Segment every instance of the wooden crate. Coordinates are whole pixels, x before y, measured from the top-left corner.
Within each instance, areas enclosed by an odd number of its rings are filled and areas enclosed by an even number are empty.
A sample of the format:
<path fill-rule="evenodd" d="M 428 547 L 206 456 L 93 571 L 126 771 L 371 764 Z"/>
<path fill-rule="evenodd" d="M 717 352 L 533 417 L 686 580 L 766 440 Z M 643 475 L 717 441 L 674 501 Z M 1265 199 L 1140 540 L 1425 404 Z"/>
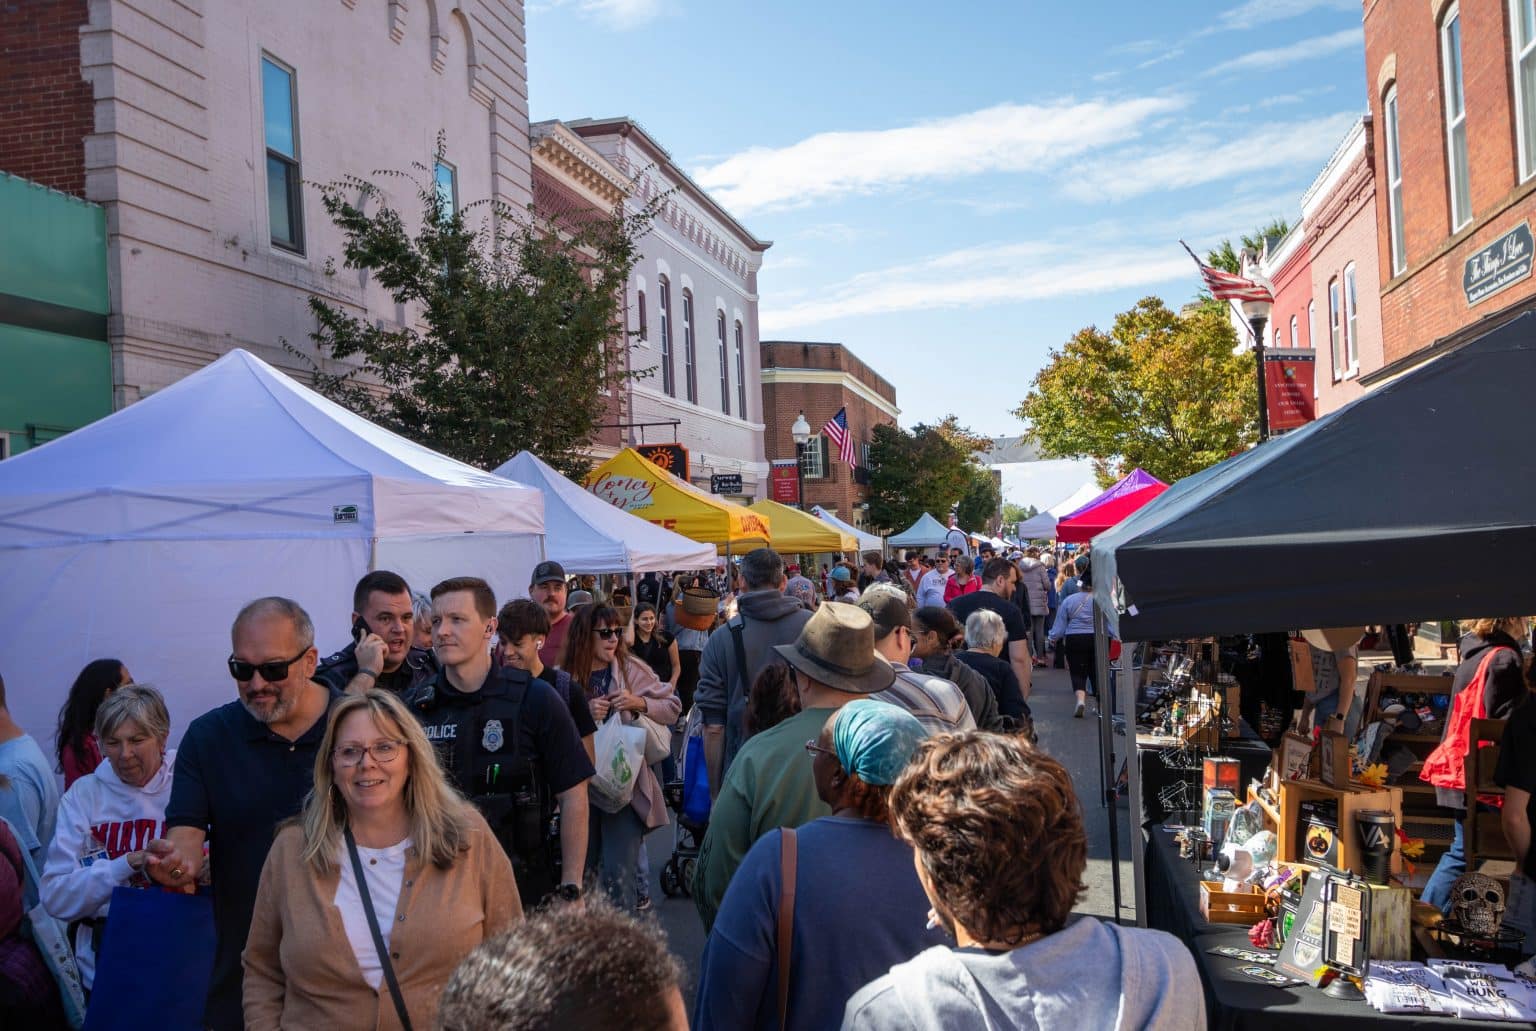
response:
<path fill-rule="evenodd" d="M 1303 801 L 1327 799 L 1337 800 L 1340 867 L 1359 873 L 1363 868 L 1354 820 L 1358 811 L 1375 809 L 1392 811 L 1397 826 L 1402 826 L 1402 793 L 1396 788 L 1375 789 L 1361 786 L 1333 788 L 1313 780 L 1291 780 L 1280 783 L 1280 796 L 1278 858 L 1280 862 L 1289 864 L 1303 861 L 1305 855 L 1298 847 L 1298 829 L 1300 825 L 1300 806 Z M 1391 871 L 1395 874 L 1400 873 L 1401 863 L 1400 851 L 1393 849 Z"/>
<path fill-rule="evenodd" d="M 1209 922 L 1252 926 L 1266 917 L 1264 894 L 1247 885 L 1242 886 L 1238 891 L 1230 892 L 1223 890 L 1223 881 L 1201 881 L 1199 905 L 1201 916 Z"/>

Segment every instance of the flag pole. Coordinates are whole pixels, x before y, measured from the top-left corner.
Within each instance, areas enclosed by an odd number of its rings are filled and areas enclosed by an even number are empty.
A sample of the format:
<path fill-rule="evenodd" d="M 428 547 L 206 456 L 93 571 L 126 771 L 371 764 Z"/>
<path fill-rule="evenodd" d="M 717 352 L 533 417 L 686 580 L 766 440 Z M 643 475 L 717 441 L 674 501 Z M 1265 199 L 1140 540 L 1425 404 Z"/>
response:
<path fill-rule="evenodd" d="M 1229 314 L 1235 311 L 1239 317 L 1238 321 L 1242 323 L 1252 342 L 1257 346 L 1262 346 L 1254 334 L 1253 329 L 1246 319 L 1242 317 L 1241 309 L 1234 306 L 1234 302 L 1228 298 L 1227 302 Z M 1181 238 L 1179 243 L 1196 263 L 1198 269 L 1203 270 L 1206 266 Z"/>
<path fill-rule="evenodd" d="M 1248 334 L 1253 344 L 1255 354 L 1258 398 L 1258 435 L 1259 443 L 1265 442 L 1269 437 L 1264 345 L 1260 328 L 1266 320 L 1260 316 L 1254 319 L 1240 318 L 1241 322 L 1248 328 Z M 1181 238 L 1179 242 L 1201 270 L 1203 283 L 1206 266 Z M 1228 298 L 1229 312 L 1233 302 Z"/>

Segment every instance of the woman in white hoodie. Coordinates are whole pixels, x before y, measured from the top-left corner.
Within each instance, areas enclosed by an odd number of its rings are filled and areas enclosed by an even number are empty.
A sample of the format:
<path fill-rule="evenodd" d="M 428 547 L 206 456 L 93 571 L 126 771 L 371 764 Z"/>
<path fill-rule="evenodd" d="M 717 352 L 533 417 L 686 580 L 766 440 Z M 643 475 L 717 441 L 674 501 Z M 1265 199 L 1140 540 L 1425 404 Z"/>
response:
<path fill-rule="evenodd" d="M 41 882 L 42 902 L 49 913 L 62 921 L 82 921 L 76 935 L 76 957 L 84 985 L 89 988 L 94 980 L 95 954 L 114 888 L 126 885 L 149 885 L 143 871 L 149 841 L 164 836 L 164 812 L 170 796 L 174 753 L 165 750 L 171 724 L 163 698 L 152 686 L 132 684 L 117 689 L 103 702 L 96 715 L 95 733 L 106 761 L 71 786 L 61 800 L 55 834 L 49 848 Z"/>

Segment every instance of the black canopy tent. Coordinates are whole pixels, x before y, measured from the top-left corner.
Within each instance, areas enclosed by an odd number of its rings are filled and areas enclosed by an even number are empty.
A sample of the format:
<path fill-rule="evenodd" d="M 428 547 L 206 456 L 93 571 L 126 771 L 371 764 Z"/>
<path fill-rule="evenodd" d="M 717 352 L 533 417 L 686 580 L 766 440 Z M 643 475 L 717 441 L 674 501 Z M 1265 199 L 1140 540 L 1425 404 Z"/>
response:
<path fill-rule="evenodd" d="M 1526 313 L 1304 427 L 1178 482 L 1153 502 L 1092 542 L 1092 560 L 1101 683 L 1108 683 L 1107 628 L 1127 641 L 1416 621 L 1426 618 L 1520 614 L 1536 610 L 1536 480 L 1527 475 L 1531 428 L 1525 423 L 1536 383 L 1536 313 Z M 1139 921 L 1145 923 L 1143 856 L 1133 849 Z M 1133 745 L 1129 767 L 1132 811 L 1139 822 L 1140 778 Z M 1134 728 L 1134 690 L 1117 698 L 1129 728 Z"/>

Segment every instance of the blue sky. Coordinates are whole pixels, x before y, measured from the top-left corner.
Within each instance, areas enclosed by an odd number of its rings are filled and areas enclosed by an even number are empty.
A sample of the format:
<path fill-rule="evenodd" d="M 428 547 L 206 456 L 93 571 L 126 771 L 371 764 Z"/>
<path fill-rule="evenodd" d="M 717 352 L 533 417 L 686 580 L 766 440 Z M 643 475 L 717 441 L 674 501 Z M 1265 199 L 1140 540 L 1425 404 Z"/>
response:
<path fill-rule="evenodd" d="M 1197 290 L 1195 269 L 1176 241 L 1182 237 L 1199 251 L 1278 216 L 1294 220 L 1302 194 L 1366 104 L 1360 0 L 1090 0 L 1080 3 L 963 0 L 940 6 L 908 0 L 774 0 L 528 0 L 530 106 L 534 118 L 629 115 L 645 125 L 688 171 L 758 236 L 775 241 L 760 277 L 762 337 L 842 341 L 895 384 L 907 426 L 953 412 L 978 433 L 1013 434 L 1025 428 L 1011 414 L 1051 350 L 1085 325 L 1104 324 L 1149 293 L 1180 305 Z"/>

